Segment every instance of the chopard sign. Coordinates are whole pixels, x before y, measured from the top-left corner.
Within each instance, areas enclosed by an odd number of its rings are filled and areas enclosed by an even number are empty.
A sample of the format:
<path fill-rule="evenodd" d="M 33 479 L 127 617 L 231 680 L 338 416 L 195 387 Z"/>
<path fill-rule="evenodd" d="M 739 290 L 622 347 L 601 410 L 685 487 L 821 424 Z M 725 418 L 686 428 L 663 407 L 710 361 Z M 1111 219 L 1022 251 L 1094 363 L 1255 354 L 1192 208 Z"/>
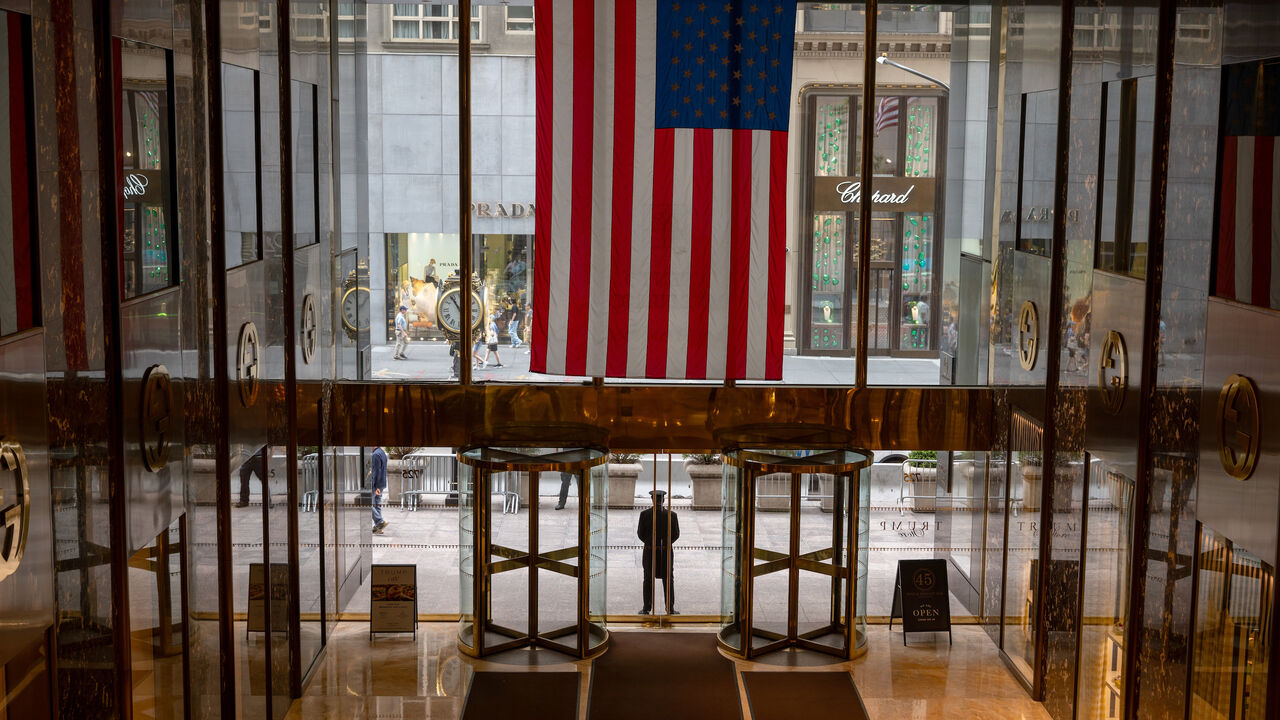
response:
<path fill-rule="evenodd" d="M 125 201 L 130 202 L 158 202 L 160 198 L 160 190 L 162 183 L 159 171 L 131 170 L 126 173 L 123 179 L 122 194 Z"/>
<path fill-rule="evenodd" d="M 871 199 L 873 211 L 882 212 L 935 212 L 936 179 L 932 178 L 877 177 L 873 179 L 871 187 Z M 861 201 L 863 184 L 856 178 L 841 177 L 816 177 L 814 185 L 814 211 L 837 211 L 857 210 Z"/>

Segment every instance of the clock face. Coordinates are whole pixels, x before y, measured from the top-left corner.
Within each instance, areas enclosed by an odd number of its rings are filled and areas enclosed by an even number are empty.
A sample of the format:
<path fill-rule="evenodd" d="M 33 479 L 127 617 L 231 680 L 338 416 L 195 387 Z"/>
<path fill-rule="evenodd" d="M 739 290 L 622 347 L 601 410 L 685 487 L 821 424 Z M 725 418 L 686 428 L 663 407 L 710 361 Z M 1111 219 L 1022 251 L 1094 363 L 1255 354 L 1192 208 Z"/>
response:
<path fill-rule="evenodd" d="M 361 319 L 368 317 L 369 292 L 367 288 L 357 287 L 348 291 L 343 297 L 341 305 L 343 322 L 351 331 L 362 329 Z"/>
<path fill-rule="evenodd" d="M 455 332 L 459 331 L 461 314 L 460 302 L 461 292 L 455 289 L 446 293 L 441 299 L 439 304 L 438 315 L 440 323 L 443 327 Z"/>
<path fill-rule="evenodd" d="M 460 321 L 462 313 L 461 304 L 461 289 L 454 288 L 445 292 L 439 301 L 438 310 L 438 317 L 441 327 L 452 332 L 460 332 Z M 480 323 L 483 312 L 482 299 L 473 292 L 471 298 L 471 327 L 475 327 Z"/>

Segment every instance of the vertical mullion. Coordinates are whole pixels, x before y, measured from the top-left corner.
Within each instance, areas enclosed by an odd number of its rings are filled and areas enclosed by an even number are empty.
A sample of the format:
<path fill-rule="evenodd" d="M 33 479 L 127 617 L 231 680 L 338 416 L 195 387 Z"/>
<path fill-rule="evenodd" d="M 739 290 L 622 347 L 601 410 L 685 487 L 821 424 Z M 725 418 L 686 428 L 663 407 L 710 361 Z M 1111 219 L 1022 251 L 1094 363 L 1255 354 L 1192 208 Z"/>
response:
<path fill-rule="evenodd" d="M 870 274 L 870 233 L 872 206 L 872 188 L 870 183 L 873 171 L 873 138 L 876 66 L 878 0 L 866 0 L 865 10 L 863 103 L 862 108 L 860 182 L 861 189 L 859 206 L 857 332 L 855 356 L 855 388 L 864 388 L 867 384 L 868 307 Z"/>
<path fill-rule="evenodd" d="M 471 236 L 472 226 L 470 210 L 472 189 L 471 184 L 471 89 L 470 85 L 471 41 L 469 26 L 471 10 L 471 0 L 458 0 L 457 11 L 458 16 L 468 18 L 468 31 L 460 34 L 458 41 L 459 52 L 458 59 L 459 187 L 459 241 L 460 260 L 459 267 L 461 323 L 462 329 L 459 352 L 467 354 L 459 357 L 459 383 L 465 386 L 472 383 L 472 365 L 470 354 L 474 342 L 471 326 L 472 309 L 471 280 L 473 272 L 473 262 Z"/>

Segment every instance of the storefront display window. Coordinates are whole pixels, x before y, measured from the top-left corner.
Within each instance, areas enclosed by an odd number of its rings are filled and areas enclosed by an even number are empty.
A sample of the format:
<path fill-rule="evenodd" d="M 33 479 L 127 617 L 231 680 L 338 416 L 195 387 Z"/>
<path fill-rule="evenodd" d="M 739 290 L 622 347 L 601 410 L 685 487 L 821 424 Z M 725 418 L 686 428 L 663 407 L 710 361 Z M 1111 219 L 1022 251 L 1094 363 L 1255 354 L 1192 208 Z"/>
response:
<path fill-rule="evenodd" d="M 459 270 L 459 240 L 456 234 L 434 233 L 394 233 L 387 235 L 387 284 L 386 321 L 389 332 L 393 332 L 395 315 L 400 304 L 406 305 L 411 337 L 415 339 L 434 339 L 442 337 L 436 325 L 436 302 L 444 281 Z M 501 337 L 506 341 L 510 318 L 518 316 L 522 319 L 530 301 L 532 236 L 512 234 L 472 235 L 473 273 L 482 285 L 486 314 L 497 313 L 505 320 L 499 323 Z"/>
<path fill-rule="evenodd" d="M 122 274 L 124 296 L 130 298 L 176 284 L 176 216 L 173 206 L 172 143 L 170 97 L 170 53 L 161 48 L 116 39 L 120 60 L 120 75 L 117 79 L 117 92 L 120 152 Z"/>
<path fill-rule="evenodd" d="M 940 249 L 934 241 L 941 203 L 936 189 L 939 123 L 945 101 L 939 97 L 913 97 L 890 94 L 877 98 L 873 126 L 873 210 L 870 243 L 871 274 L 868 295 L 868 353 L 882 355 L 932 356 L 936 351 L 937 331 L 930 319 L 939 299 L 933 278 Z M 802 292 L 806 294 L 799 338 L 802 353 L 851 355 L 856 347 L 857 239 L 859 198 L 857 116 L 861 97 L 832 88 L 819 90 L 809 96 L 807 105 L 812 118 L 811 190 L 808 194 L 811 224 L 803 235 L 810 238 L 803 257 Z"/>

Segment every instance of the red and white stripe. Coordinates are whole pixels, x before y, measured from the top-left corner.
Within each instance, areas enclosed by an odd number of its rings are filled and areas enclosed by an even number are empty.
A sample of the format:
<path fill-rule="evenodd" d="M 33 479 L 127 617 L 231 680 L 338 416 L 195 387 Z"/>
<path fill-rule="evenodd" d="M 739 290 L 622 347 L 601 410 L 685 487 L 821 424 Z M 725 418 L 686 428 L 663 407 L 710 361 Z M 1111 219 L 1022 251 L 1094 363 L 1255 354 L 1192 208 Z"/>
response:
<path fill-rule="evenodd" d="M 782 360 L 787 134 L 771 130 L 656 129 L 656 3 L 577 0 L 537 0 L 536 197 L 532 371 L 579 376 L 711 379 L 781 379 Z"/>
<path fill-rule="evenodd" d="M 875 132 L 877 135 L 888 128 L 897 126 L 899 118 L 899 99 L 896 97 L 884 97 L 879 100 L 877 104 L 877 110 L 875 118 Z"/>
<path fill-rule="evenodd" d="M 1215 295 L 1259 306 L 1280 309 L 1280 284 L 1275 277 L 1280 271 L 1280 145 L 1273 136 L 1224 136 L 1222 183 Z"/>

